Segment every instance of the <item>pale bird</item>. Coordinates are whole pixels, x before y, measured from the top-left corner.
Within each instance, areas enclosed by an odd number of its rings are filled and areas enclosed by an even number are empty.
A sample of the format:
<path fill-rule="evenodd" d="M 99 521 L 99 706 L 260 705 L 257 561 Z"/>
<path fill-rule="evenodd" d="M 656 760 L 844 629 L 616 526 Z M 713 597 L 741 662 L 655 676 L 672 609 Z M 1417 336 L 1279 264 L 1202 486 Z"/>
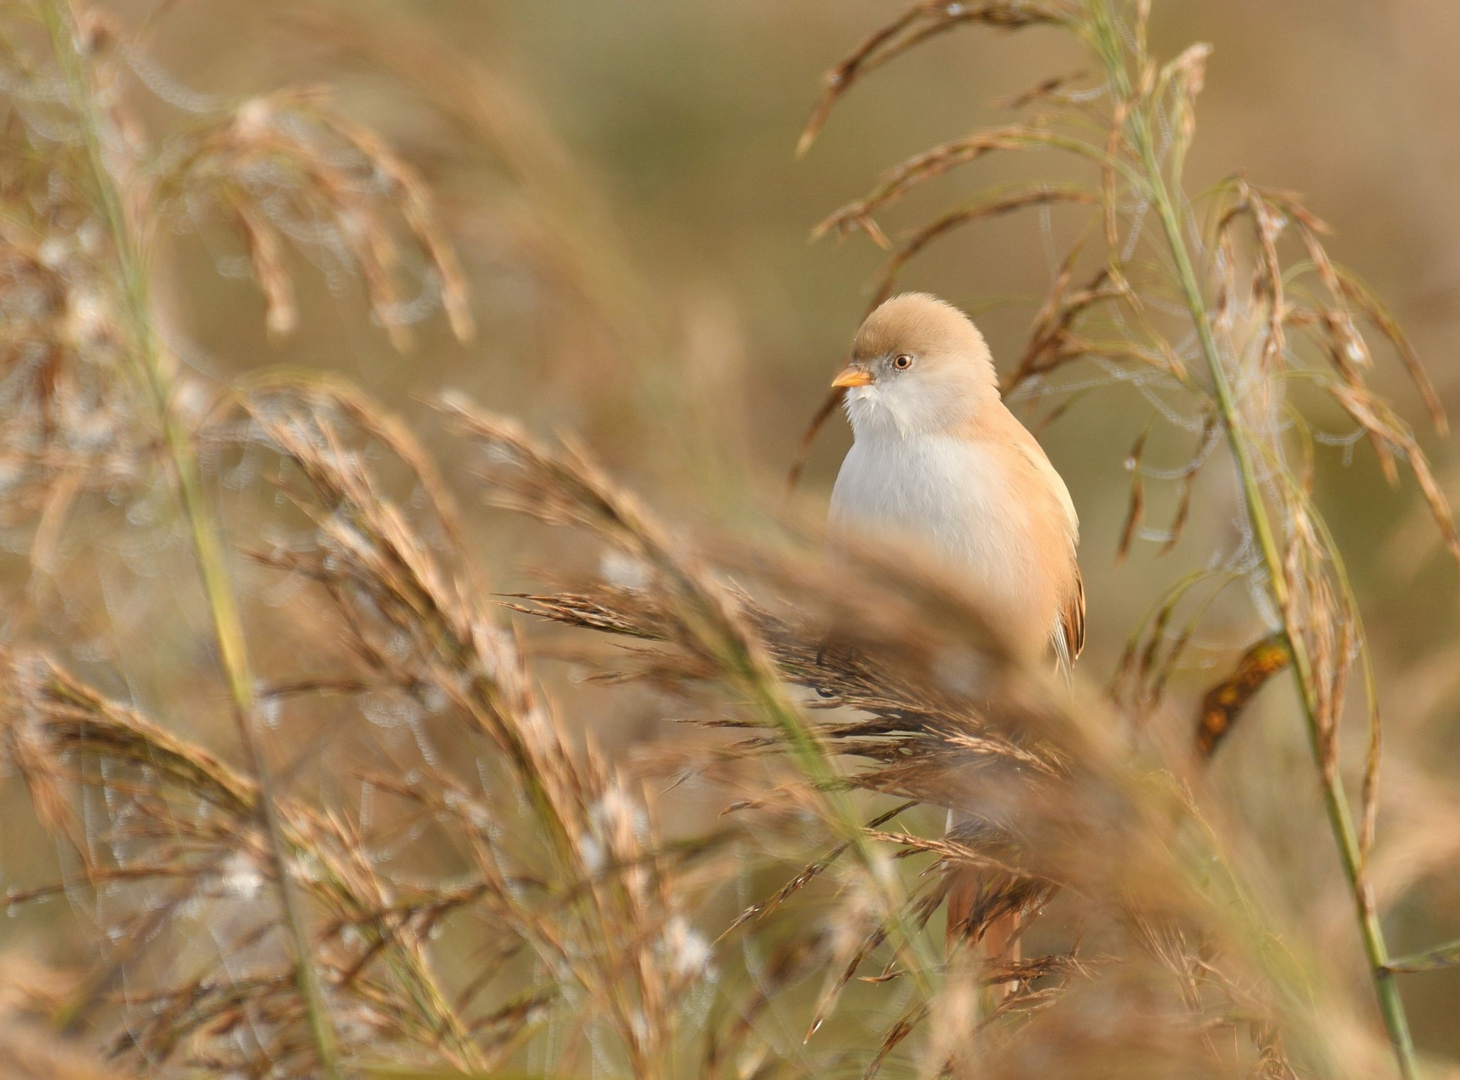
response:
<path fill-rule="evenodd" d="M 946 573 L 964 582 L 1011 646 L 1030 661 L 1051 654 L 1066 674 L 1084 644 L 1085 598 L 1077 559 L 1078 519 L 1067 487 L 1036 440 L 1002 402 L 991 354 L 980 331 L 958 308 L 927 294 L 909 293 L 887 300 L 868 316 L 855 335 L 850 362 L 831 383 L 846 390 L 844 403 L 855 441 L 844 459 L 831 498 L 829 531 L 865 539 L 889 537 L 915 545 Z M 977 875 L 962 875 L 949 892 L 949 942 L 962 932 L 978 893 Z M 987 927 L 985 947 L 996 956 L 1018 931 L 1018 917 Z"/>

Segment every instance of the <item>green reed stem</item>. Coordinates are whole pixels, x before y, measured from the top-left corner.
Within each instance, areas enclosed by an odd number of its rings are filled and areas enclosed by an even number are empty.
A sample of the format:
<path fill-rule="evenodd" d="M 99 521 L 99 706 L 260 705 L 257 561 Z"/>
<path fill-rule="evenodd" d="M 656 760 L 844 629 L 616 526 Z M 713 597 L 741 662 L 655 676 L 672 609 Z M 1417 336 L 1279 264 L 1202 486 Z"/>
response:
<path fill-rule="evenodd" d="M 1270 592 L 1280 612 L 1311 746 L 1317 765 L 1327 814 L 1356 907 L 1357 920 L 1381 1012 L 1394 1050 L 1401 1075 L 1407 1080 L 1417 1076 L 1417 1061 L 1405 1009 L 1388 963 L 1388 952 L 1380 922 L 1362 873 L 1363 857 L 1351 810 L 1338 771 L 1323 767 L 1323 739 L 1311 663 L 1298 627 L 1292 623 L 1284 561 L 1268 513 L 1240 415 L 1212 327 L 1206 303 L 1159 158 L 1150 118 L 1140 102 L 1134 102 L 1118 31 L 1104 0 L 1096 0 L 1090 7 L 1116 100 L 1132 102 L 1125 126 L 1141 166 L 1144 189 L 1159 218 L 1214 388 L 1218 410 L 1238 469 L 1247 513 L 1267 571 Z"/>
<path fill-rule="evenodd" d="M 733 631 L 739 628 L 730 628 L 721 638 L 727 667 L 736 674 L 766 718 L 779 730 L 788 748 L 790 758 L 821 795 L 834 828 L 869 875 L 883 905 L 894 952 L 907 953 L 909 978 L 926 1001 L 933 995 L 929 975 L 939 966 L 923 936 L 910 925 L 904 914 L 907 899 L 889 859 L 879 854 L 867 837 L 861 820 L 855 813 L 852 801 L 840 788 L 841 778 L 830 763 L 830 751 L 788 696 L 786 686 L 773 664 Z"/>
<path fill-rule="evenodd" d="M 488 442 L 502 442 L 514 448 L 526 470 L 540 472 L 550 484 L 570 492 L 583 509 L 587 524 L 605 539 L 649 561 L 673 583 L 683 602 L 677 612 L 690 636 L 713 657 L 719 670 L 748 697 L 767 723 L 782 735 L 789 758 L 820 796 L 830 825 L 870 877 L 884 912 L 887 935 L 895 953 L 906 962 L 908 979 L 926 1000 L 935 992 L 931 977 L 941 967 L 922 934 L 915 930 L 905 915 L 907 896 L 897 875 L 867 835 L 831 759 L 831 752 L 794 702 L 783 679 L 755 633 L 737 614 L 735 602 L 704 568 L 673 544 L 658 523 L 618 490 L 579 452 L 556 453 L 539 447 L 518 432 L 463 401 L 447 399 L 442 406 L 461 421 L 467 431 Z"/>
<path fill-rule="evenodd" d="M 189 525 L 195 557 L 210 610 L 221 663 L 227 681 L 240 740 L 260 790 L 259 805 L 295 957 L 296 978 L 321 1068 L 329 1080 L 341 1078 L 335 1034 L 314 963 L 304 904 L 289 871 L 284 825 L 266 759 L 254 733 L 255 695 L 242 622 L 227 570 L 221 535 L 207 499 L 190 433 L 170 407 L 176 386 L 152 322 L 148 279 L 133 224 L 129 220 L 118 183 L 105 161 L 104 129 L 70 12 L 63 9 L 64 0 L 43 0 L 41 11 L 58 62 L 72 98 L 96 194 L 114 244 L 125 315 L 133 341 L 133 364 L 154 409 L 184 515 Z"/>

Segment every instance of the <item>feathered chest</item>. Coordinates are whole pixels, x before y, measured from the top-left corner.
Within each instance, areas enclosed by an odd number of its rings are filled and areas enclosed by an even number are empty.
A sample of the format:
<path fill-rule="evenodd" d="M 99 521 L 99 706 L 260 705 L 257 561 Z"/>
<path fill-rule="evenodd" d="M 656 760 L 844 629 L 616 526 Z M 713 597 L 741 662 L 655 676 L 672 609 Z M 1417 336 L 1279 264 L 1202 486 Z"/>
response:
<path fill-rule="evenodd" d="M 1045 489 L 1037 470 L 1017 448 L 988 441 L 975 442 L 944 434 L 911 436 L 876 433 L 859 436 L 843 462 L 830 502 L 831 531 L 856 533 L 864 539 L 888 536 L 927 548 L 993 603 L 996 612 L 1018 624 L 1028 622 L 1031 633 L 1046 634 L 1054 622 L 1073 562 L 1072 544 L 1057 497 Z"/>
<path fill-rule="evenodd" d="M 862 533 L 899 533 L 960 563 L 986 568 L 1005 560 L 1029 531 L 1029 513 L 1016 496 L 1012 471 L 989 446 L 939 434 L 913 437 L 877 436 L 858 438 L 843 462 L 831 499 L 831 522 L 834 530 L 850 529 Z"/>

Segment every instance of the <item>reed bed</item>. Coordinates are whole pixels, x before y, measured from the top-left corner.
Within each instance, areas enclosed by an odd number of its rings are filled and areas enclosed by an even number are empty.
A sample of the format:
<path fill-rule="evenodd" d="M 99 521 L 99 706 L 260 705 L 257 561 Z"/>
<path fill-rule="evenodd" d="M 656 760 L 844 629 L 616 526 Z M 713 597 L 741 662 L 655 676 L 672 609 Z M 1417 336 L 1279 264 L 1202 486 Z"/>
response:
<path fill-rule="evenodd" d="M 917 3 L 834 67 L 801 143 L 805 151 L 855 84 L 932 37 L 964 28 L 1056 28 L 1087 47 L 1095 74 L 1045 80 L 1006 103 L 1020 119 L 917 154 L 816 230 L 864 233 L 890 250 L 879 298 L 930 243 L 991 216 L 1059 205 L 1086 215 L 1005 389 L 1056 397 L 1072 364 L 1129 371 L 1192 449 L 1165 547 L 1179 543 L 1203 467 L 1225 453 L 1236 475 L 1241 542 L 1171 588 L 1133 635 L 1112 695 L 1017 662 L 977 598 L 900 551 L 851 550 L 829 563 L 816 536 L 784 522 L 772 541 L 687 528 L 627 488 L 570 435 L 547 439 L 453 391 L 431 402 L 459 466 L 446 475 L 403 419 L 338 375 L 261 369 L 227 383 L 202 380 L 171 346 L 155 253 L 180 219 L 232 231 L 278 336 L 298 326 L 300 256 L 357 279 L 379 333 L 406 347 L 417 284 L 460 339 L 474 333 L 468 287 L 428 185 L 404 159 L 316 90 L 286 89 L 218 110 L 156 146 L 126 102 L 140 40 L 101 15 L 47 0 L 6 19 L 3 58 L 17 101 L 0 170 L 0 305 L 4 305 L 3 524 L 39 578 L 76 564 L 103 529 L 134 529 L 170 581 L 146 580 L 126 610 L 121 658 L 185 639 L 193 661 L 151 665 L 145 689 L 107 675 L 111 657 L 46 627 L 46 600 L 0 652 L 0 737 L 10 785 L 61 854 L 62 880 L 6 884 L 12 912 L 65 900 L 85 954 L 68 979 L 8 964 L 0 1058 L 15 1075 L 325 1077 L 1241 1076 L 1266 1078 L 1421 1075 L 1395 979 L 1456 962 L 1454 945 L 1392 958 L 1373 881 L 1382 737 L 1364 631 L 1340 556 L 1311 494 L 1310 394 L 1324 395 L 1362 427 L 1387 476 L 1414 475 L 1444 541 L 1460 556 L 1449 510 L 1414 433 L 1367 382 L 1384 342 L 1444 428 L 1439 400 L 1403 333 L 1372 292 L 1325 253 L 1324 226 L 1293 197 L 1234 176 L 1196 203 L 1181 185 L 1208 50 L 1198 45 L 1163 63 L 1147 53 L 1148 3 Z M 1281 919 L 1243 864 L 1254 837 L 1208 801 L 1203 770 L 1260 686 L 1290 670 L 1383 1023 Z M 1146 726 L 1213 598 L 1245 584 L 1254 644 L 1210 690 L 1176 746 Z M 899 234 L 879 223 L 909 191 L 994 155 L 1039 149 L 1073 155 L 1072 176 L 984 192 Z M 547 185 L 548 230 L 571 249 L 575 195 L 522 110 L 493 127 L 501 84 L 463 77 L 461 114 L 494 133 L 518 183 Z M 651 334 L 609 280 L 596 232 L 569 275 L 625 341 Z M 537 586 L 507 594 L 486 578 L 481 533 L 505 523 L 535 546 Z M 623 753 L 605 750 L 594 720 L 619 705 L 677 719 L 672 734 Z M 1356 807 L 1349 801 L 1340 741 L 1349 680 L 1364 682 L 1370 704 Z M 963 943 L 944 947 L 942 902 L 955 874 L 981 884 Z M 991 959 L 975 946 L 987 924 L 1022 913 L 1022 951 Z M 1144 517 L 1141 436 L 1122 554 Z M 418 76 L 431 47 L 414 37 L 394 60 Z M 364 31 L 338 39 L 345 51 L 378 47 Z"/>

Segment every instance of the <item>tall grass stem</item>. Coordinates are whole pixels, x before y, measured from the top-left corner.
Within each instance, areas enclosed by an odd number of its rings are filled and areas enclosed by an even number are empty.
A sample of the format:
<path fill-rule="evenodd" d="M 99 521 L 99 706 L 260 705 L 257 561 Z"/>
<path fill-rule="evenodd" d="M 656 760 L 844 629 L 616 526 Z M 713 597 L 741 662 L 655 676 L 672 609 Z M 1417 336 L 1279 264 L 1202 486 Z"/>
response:
<path fill-rule="evenodd" d="M 1289 593 L 1282 554 L 1272 528 L 1233 392 L 1216 342 L 1206 303 L 1159 158 L 1149 116 L 1139 108 L 1132 108 L 1126 125 L 1143 170 L 1143 183 L 1160 220 L 1213 385 L 1221 421 L 1238 470 L 1248 517 L 1265 565 L 1269 587 L 1282 619 L 1309 739 L 1318 768 L 1327 815 L 1336 840 L 1343 869 L 1354 898 L 1360 932 L 1380 1008 L 1403 1078 L 1411 1080 L 1418 1074 L 1415 1052 L 1405 1009 L 1391 970 L 1383 931 L 1373 904 L 1368 901 L 1361 870 L 1362 856 L 1352 813 L 1337 770 L 1324 770 L 1321 726 L 1310 661 L 1302 637 L 1290 620 Z M 1132 95 L 1119 39 L 1105 0 L 1098 0 L 1091 6 L 1114 94 L 1127 101 Z"/>
<path fill-rule="evenodd" d="M 80 124 L 87 163 L 114 247 L 135 370 L 153 407 L 183 514 L 187 521 L 242 747 L 260 790 L 259 806 L 285 918 L 295 954 L 296 979 L 320 1065 L 328 1080 L 341 1078 L 335 1036 L 319 977 L 314 965 L 305 907 L 291 876 L 282 819 L 267 762 L 254 730 L 255 696 L 244 630 L 227 570 L 220 530 L 209 506 L 191 437 L 171 406 L 175 384 L 166 366 L 152 319 L 147 276 L 137 236 L 127 214 L 117 182 L 105 160 L 103 126 L 82 53 L 75 17 L 59 0 L 43 0 L 41 12 Z"/>

